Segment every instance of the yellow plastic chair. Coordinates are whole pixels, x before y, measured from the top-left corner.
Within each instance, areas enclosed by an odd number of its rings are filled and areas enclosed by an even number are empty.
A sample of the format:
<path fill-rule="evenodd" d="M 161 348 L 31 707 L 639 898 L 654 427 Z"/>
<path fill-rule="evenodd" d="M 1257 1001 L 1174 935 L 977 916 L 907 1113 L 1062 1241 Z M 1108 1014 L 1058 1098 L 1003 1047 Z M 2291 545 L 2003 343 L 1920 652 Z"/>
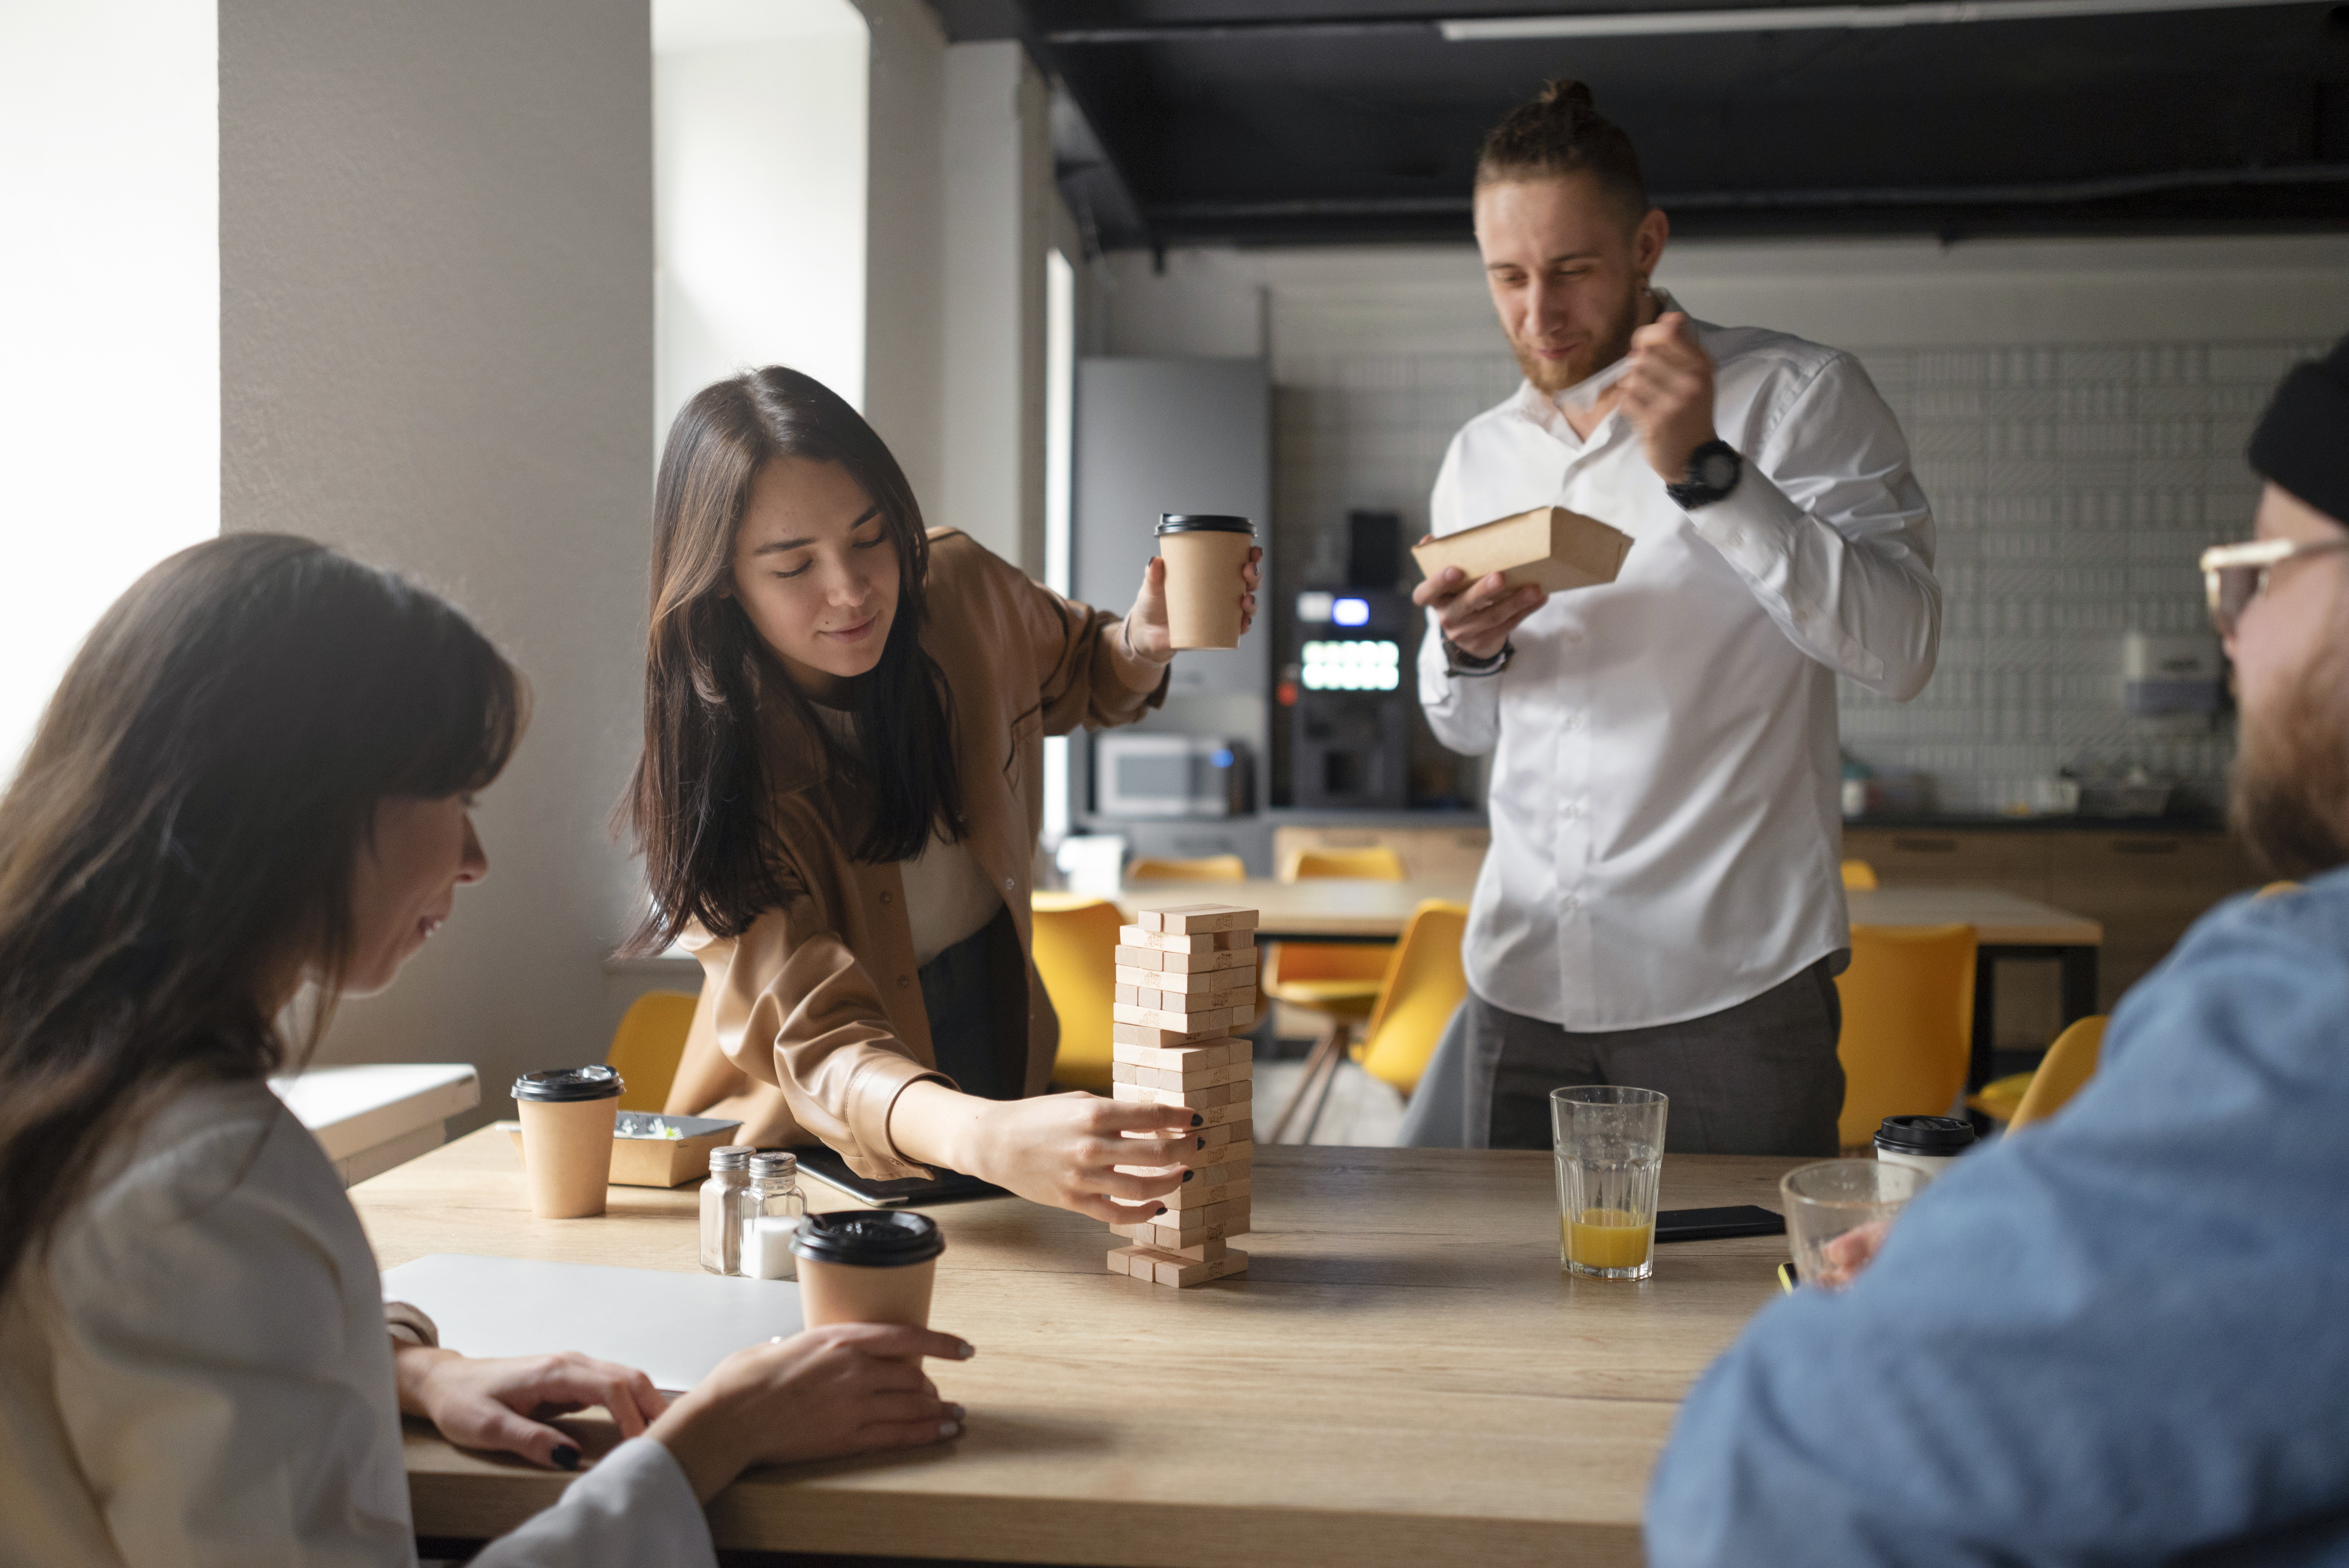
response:
<path fill-rule="evenodd" d="M 1837 979 L 1844 1013 L 1838 1049 L 1847 1086 L 1839 1122 L 1839 1140 L 1845 1149 L 1869 1145 L 1885 1116 L 1948 1114 L 1963 1087 L 1971 1050 L 1977 940 L 1971 925 L 1951 924 L 1930 927 L 1853 926 L 1851 965 Z"/>
<path fill-rule="evenodd" d="M 1327 878 L 1353 878 L 1387 881 L 1404 881 L 1404 870 L 1395 851 L 1385 845 L 1373 845 L 1359 848 L 1311 848 L 1292 852 L 1279 880 L 1289 882 Z"/>
<path fill-rule="evenodd" d="M 1282 942 L 1267 948 L 1261 960 L 1259 989 L 1274 1001 L 1320 1016 L 1324 1026 L 1308 1059 L 1306 1072 L 1275 1119 L 1269 1141 L 1278 1141 L 1320 1074 L 1334 1074 L 1337 1061 L 1348 1054 L 1356 1028 L 1370 1018 L 1378 1004 L 1396 950 L 1395 944 Z M 1402 881 L 1402 862 L 1390 847 L 1376 845 L 1361 849 L 1308 849 L 1291 856 L 1283 870 L 1283 881 L 1341 878 Z"/>
<path fill-rule="evenodd" d="M 1846 859 L 1841 861 L 1841 875 L 1844 887 L 1848 892 L 1873 892 L 1878 890 L 1880 883 L 1877 873 L 1871 863 L 1864 860 Z"/>
<path fill-rule="evenodd" d="M 1135 882 L 1238 882 L 1246 879 L 1246 864 L 1238 855 L 1228 853 L 1191 859 L 1138 857 L 1125 869 L 1124 880 Z"/>
<path fill-rule="evenodd" d="M 1114 903 L 1088 895 L 1035 890 L 1031 894 L 1033 958 L 1060 1021 L 1060 1044 L 1050 1078 L 1055 1085 L 1107 1093 L 1112 1079 L 1112 1010 L 1114 999 L 1114 951 L 1123 917 Z"/>
<path fill-rule="evenodd" d="M 1455 902 L 1427 900 L 1418 904 L 1400 941 L 1378 1002 L 1364 1032 L 1360 1061 L 1366 1072 L 1392 1085 L 1407 1097 L 1413 1093 L 1448 1023 L 1468 991 L 1463 963 L 1463 941 L 1469 907 Z"/>
<path fill-rule="evenodd" d="M 605 1061 L 620 1074 L 624 1083 L 619 1109 L 661 1113 L 681 1059 L 698 1000 L 697 994 L 653 990 L 637 997 L 624 1016 L 614 1035 Z"/>
<path fill-rule="evenodd" d="M 2009 1132 L 2046 1119 L 2061 1109 L 2096 1071 L 2108 1016 L 2100 1015 L 2083 1017 L 2066 1027 L 2048 1048 L 2008 1124 Z"/>

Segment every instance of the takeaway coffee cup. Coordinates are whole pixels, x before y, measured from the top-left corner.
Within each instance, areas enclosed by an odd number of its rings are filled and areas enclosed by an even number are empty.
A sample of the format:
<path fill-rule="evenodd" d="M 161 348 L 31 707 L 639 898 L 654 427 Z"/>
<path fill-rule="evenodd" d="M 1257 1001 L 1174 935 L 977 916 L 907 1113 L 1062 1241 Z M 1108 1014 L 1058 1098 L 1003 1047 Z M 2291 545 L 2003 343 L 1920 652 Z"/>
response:
<path fill-rule="evenodd" d="M 529 1073 L 516 1079 L 512 1091 L 521 1119 L 523 1158 L 530 1186 L 533 1214 L 542 1218 L 585 1217 L 604 1214 L 613 1155 L 616 1119 L 624 1083 L 609 1066 L 597 1065 Z"/>
<path fill-rule="evenodd" d="M 936 1257 L 944 1251 L 944 1238 L 930 1218 L 916 1212 L 854 1211 L 810 1214 L 801 1221 L 791 1247 L 797 1259 L 803 1321 L 808 1328 L 833 1323 L 880 1323 L 927 1327 Z"/>
<path fill-rule="evenodd" d="M 1242 629 L 1243 570 L 1254 543 L 1253 526 L 1247 517 L 1206 514 L 1163 514 L 1155 531 L 1161 557 L 1165 561 L 1165 590 L 1172 645 L 1175 649 L 1229 649 L 1237 647 Z"/>
<path fill-rule="evenodd" d="M 1970 1121 L 1950 1117 L 1910 1115 L 1885 1118 L 1874 1140 L 1878 1161 L 1911 1167 L 1930 1177 L 1937 1176 L 1976 1142 L 1975 1131 Z"/>

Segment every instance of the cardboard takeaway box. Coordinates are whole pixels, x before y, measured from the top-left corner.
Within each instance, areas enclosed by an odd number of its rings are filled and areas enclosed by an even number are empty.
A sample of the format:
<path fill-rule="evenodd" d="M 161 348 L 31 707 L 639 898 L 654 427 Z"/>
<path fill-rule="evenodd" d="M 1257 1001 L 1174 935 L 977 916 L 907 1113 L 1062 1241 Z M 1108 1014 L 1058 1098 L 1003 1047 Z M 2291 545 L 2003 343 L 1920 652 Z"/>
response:
<path fill-rule="evenodd" d="M 617 1112 L 610 1180 L 613 1184 L 661 1188 L 674 1187 L 707 1175 L 711 1149 L 731 1141 L 741 1125 L 740 1121 L 630 1111 Z M 503 1120 L 495 1125 L 507 1131 L 519 1156 L 522 1150 L 521 1123 Z M 682 1137 L 663 1137 L 655 1131 L 656 1124 L 675 1129 Z"/>
<path fill-rule="evenodd" d="M 1538 508 L 1421 542 L 1412 551 L 1424 574 L 1432 580 L 1448 566 L 1459 566 L 1471 583 L 1497 571 L 1512 589 L 1536 583 L 1551 593 L 1613 582 L 1632 542 L 1629 536 L 1605 523 L 1561 507 Z"/>

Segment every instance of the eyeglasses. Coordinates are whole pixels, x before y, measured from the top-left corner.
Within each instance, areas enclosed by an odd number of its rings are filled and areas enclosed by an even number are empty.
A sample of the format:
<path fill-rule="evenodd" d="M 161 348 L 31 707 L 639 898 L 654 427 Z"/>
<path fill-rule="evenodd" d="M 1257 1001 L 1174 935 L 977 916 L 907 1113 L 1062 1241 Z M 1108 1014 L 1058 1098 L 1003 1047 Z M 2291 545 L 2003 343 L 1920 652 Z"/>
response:
<path fill-rule="evenodd" d="M 2266 589 L 2271 573 L 2284 562 L 2310 555 L 2349 550 L 2349 539 L 2301 542 L 2272 538 L 2206 549 L 2199 562 L 2206 581 L 2207 603 L 2214 624 L 2221 636 L 2233 636 L 2241 613 Z"/>

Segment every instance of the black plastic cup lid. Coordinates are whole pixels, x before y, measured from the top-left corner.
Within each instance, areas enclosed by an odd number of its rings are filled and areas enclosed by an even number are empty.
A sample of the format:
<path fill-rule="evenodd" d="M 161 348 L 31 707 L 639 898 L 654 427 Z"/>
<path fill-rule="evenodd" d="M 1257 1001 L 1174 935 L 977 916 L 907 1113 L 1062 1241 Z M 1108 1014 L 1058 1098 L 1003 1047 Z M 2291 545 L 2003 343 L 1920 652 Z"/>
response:
<path fill-rule="evenodd" d="M 1245 516 L 1209 514 L 1167 514 L 1162 515 L 1154 531 L 1160 535 L 1189 531 L 1214 531 L 1254 535 L 1252 521 Z"/>
<path fill-rule="evenodd" d="M 624 1080 L 613 1068 L 604 1065 L 543 1070 L 526 1074 L 516 1079 L 511 1093 L 516 1101 L 555 1102 L 582 1101 L 617 1098 L 624 1092 Z"/>
<path fill-rule="evenodd" d="M 1885 1118 L 1874 1140 L 1877 1147 L 1908 1154 L 1933 1157 L 1955 1155 L 1974 1145 L 1976 1133 L 1970 1121 L 1948 1117 L 1910 1115 Z"/>
<path fill-rule="evenodd" d="M 800 1221 L 791 1248 L 797 1256 L 819 1262 L 871 1267 L 907 1266 L 933 1260 L 944 1251 L 944 1237 L 931 1219 L 917 1212 L 847 1211 L 811 1214 Z"/>

